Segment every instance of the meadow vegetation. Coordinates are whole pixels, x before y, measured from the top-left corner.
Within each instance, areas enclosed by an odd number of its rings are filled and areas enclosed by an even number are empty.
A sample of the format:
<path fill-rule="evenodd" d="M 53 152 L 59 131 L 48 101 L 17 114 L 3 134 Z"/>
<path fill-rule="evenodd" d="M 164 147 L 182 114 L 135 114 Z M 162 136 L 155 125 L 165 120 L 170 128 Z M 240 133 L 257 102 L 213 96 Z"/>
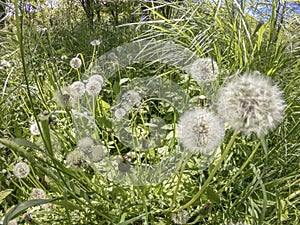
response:
<path fill-rule="evenodd" d="M 60 1 L 57 7 L 28 12 L 19 6 L 21 1 L 14 0 L 12 5 L 20 11 L 1 20 L 0 41 L 0 206 L 0 224 L 121 224 L 287 224 L 300 224 L 300 169 L 299 165 L 300 101 L 300 32 L 299 15 L 293 13 L 283 1 L 258 1 L 269 9 L 259 18 L 248 11 L 257 9 L 257 1 L 191 1 L 120 1 Z M 7 1 L 0 1 L 0 6 L 6 6 Z M 43 4 L 42 0 L 31 4 Z"/>

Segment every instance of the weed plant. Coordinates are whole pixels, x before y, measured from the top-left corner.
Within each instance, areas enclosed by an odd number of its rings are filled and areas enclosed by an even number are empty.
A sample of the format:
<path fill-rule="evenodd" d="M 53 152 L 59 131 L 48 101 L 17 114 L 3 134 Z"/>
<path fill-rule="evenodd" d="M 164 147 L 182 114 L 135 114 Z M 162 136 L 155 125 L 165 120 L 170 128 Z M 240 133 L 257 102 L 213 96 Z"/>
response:
<path fill-rule="evenodd" d="M 86 13 L 80 6 L 68 1 L 60 3 L 60 8 L 44 10 L 30 14 L 22 10 L 7 20 L 0 32 L 0 74 L 1 82 L 0 151 L 0 210 L 1 224 L 213 224 L 299 224 L 300 213 L 299 142 L 299 91 L 300 81 L 299 16 L 292 13 L 282 1 L 189 1 L 117 1 L 101 8 L 97 19 L 86 18 Z M 247 11 L 259 4 L 266 5 L 272 10 L 260 20 Z M 247 109 L 242 121 L 227 119 L 237 115 L 239 111 Z M 196 79 L 198 73 L 212 75 L 206 83 Z M 256 93 L 259 98 L 249 101 L 239 101 L 239 96 L 252 96 Z M 236 109 L 231 113 L 223 109 L 236 103 Z M 218 130 L 211 133 L 207 132 L 211 127 Z M 230 99 L 231 93 L 237 93 L 236 98 Z M 245 76 L 247 83 L 237 79 Z M 19 0 L 12 2 L 17 9 Z M 201 148 L 207 145 L 215 149 Z M 217 143 L 208 145 L 209 141 Z"/>

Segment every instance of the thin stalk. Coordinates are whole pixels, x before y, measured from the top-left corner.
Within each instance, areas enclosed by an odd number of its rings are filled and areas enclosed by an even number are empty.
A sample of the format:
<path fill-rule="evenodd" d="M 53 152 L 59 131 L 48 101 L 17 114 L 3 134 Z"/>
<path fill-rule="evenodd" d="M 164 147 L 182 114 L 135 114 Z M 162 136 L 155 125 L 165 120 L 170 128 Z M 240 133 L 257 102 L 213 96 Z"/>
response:
<path fill-rule="evenodd" d="M 229 151 L 231 148 L 237 136 L 238 132 L 239 131 L 235 131 L 230 140 L 225 150 L 221 156 L 221 157 L 213 169 L 209 176 L 206 180 L 201 188 L 191 200 L 184 205 L 174 211 L 175 212 L 176 212 L 180 211 L 189 207 L 201 196 L 208 186 L 210 182 L 213 178 L 216 173 L 227 156 Z"/>
<path fill-rule="evenodd" d="M 181 170 L 179 174 L 177 183 L 174 193 L 170 208 L 170 210 L 172 210 L 175 202 L 176 200 L 177 195 L 179 188 L 179 186 L 181 182 L 182 177 L 187 161 L 185 161 L 181 168 Z"/>
<path fill-rule="evenodd" d="M 243 164 L 237 173 L 230 179 L 229 180 L 217 193 L 219 194 L 220 193 L 234 181 L 242 172 L 252 159 L 258 149 L 259 149 L 260 143 L 258 143 L 255 148 L 252 152 L 250 156 L 248 158 Z"/>

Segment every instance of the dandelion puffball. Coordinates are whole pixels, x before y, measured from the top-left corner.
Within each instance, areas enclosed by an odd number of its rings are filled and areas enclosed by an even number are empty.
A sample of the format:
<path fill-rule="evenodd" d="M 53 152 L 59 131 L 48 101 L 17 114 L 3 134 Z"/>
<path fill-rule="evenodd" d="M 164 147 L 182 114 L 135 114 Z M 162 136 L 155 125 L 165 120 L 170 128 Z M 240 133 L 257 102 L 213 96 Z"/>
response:
<path fill-rule="evenodd" d="M 197 58 L 187 69 L 187 71 L 195 81 L 199 84 L 216 80 L 217 76 L 218 76 L 219 72 L 218 66 L 216 62 L 209 58 Z"/>
<path fill-rule="evenodd" d="M 83 165 L 85 161 L 85 158 L 82 152 L 78 150 L 76 150 L 69 152 L 69 153 L 66 158 L 66 164 L 71 166 L 77 168 Z"/>
<path fill-rule="evenodd" d="M 77 57 L 73 58 L 70 60 L 70 66 L 75 69 L 77 69 L 81 67 L 82 63 L 81 59 Z"/>
<path fill-rule="evenodd" d="M 39 135 L 40 135 L 40 130 L 39 132 L 38 124 L 37 123 L 33 123 L 32 125 L 31 123 L 30 130 L 31 134 L 36 136 Z"/>
<path fill-rule="evenodd" d="M 259 136 L 264 135 L 276 128 L 278 124 L 282 121 L 285 107 L 286 105 L 283 99 L 283 93 L 277 86 L 273 85 L 270 79 L 256 71 L 256 72 L 245 73 L 245 74 L 235 79 L 228 83 L 219 91 L 218 108 L 219 113 L 221 116 L 232 128 L 249 136 L 253 132 Z"/>
<path fill-rule="evenodd" d="M 102 88 L 102 87 L 101 83 L 96 80 L 89 80 L 87 84 L 86 85 L 86 90 L 88 94 L 88 95 L 93 96 L 95 96 L 99 94 Z"/>
<path fill-rule="evenodd" d="M 30 194 L 30 199 L 45 199 L 46 197 L 45 191 L 43 189 L 37 188 L 33 188 Z"/>
<path fill-rule="evenodd" d="M 213 152 L 215 148 L 220 145 L 224 137 L 225 132 L 224 127 L 220 120 L 214 113 L 209 111 L 206 109 L 197 108 L 192 110 L 187 111 L 180 117 L 180 121 L 177 125 L 177 137 L 179 141 L 185 148 L 194 153 L 209 154 Z"/>
<path fill-rule="evenodd" d="M 128 111 L 129 110 L 133 107 L 137 105 L 141 102 L 142 99 L 138 92 L 132 90 L 128 90 L 130 91 L 127 91 L 123 94 L 121 100 L 122 98 L 122 105 L 124 109 Z"/>
<path fill-rule="evenodd" d="M 89 43 L 93 46 L 97 46 L 100 45 L 101 42 L 98 40 L 94 40 Z"/>
<path fill-rule="evenodd" d="M 14 175 L 18 178 L 26 178 L 30 172 L 30 168 L 29 167 L 26 163 L 22 162 L 17 163 L 14 167 L 13 170 Z"/>
<path fill-rule="evenodd" d="M 88 154 L 88 153 L 92 152 L 92 148 L 95 144 L 93 140 L 89 137 L 86 137 L 82 138 L 80 141 L 79 139 L 78 146 L 78 150 L 84 153 L 84 154 Z"/>
<path fill-rule="evenodd" d="M 76 96 L 80 97 L 84 95 L 85 91 L 85 87 L 84 83 L 79 81 L 75 81 L 75 83 L 74 81 L 70 87 L 71 91 L 74 96 Z"/>
<path fill-rule="evenodd" d="M 104 82 L 104 80 L 102 76 L 100 75 L 94 75 L 90 77 L 89 80 L 90 81 L 94 80 L 100 83 L 101 88 Z"/>

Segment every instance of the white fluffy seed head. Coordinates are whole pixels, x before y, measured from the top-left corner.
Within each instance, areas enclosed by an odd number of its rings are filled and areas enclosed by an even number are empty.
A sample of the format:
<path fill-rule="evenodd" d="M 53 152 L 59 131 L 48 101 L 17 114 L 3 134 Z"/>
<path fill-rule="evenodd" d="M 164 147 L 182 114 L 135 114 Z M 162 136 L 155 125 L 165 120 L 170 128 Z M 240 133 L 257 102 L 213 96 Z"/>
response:
<path fill-rule="evenodd" d="M 94 40 L 90 43 L 92 46 L 96 46 L 100 45 L 101 42 L 98 40 Z"/>
<path fill-rule="evenodd" d="M 88 80 L 90 81 L 94 80 L 100 83 L 101 88 L 102 87 L 104 83 L 104 80 L 102 76 L 100 75 L 95 75 L 91 76 Z"/>
<path fill-rule="evenodd" d="M 70 60 L 70 66 L 75 69 L 77 69 L 81 67 L 82 63 L 81 59 L 77 57 L 73 58 Z"/>
<path fill-rule="evenodd" d="M 197 108 L 192 110 L 187 111 L 180 117 L 180 121 L 177 125 L 177 137 L 180 143 L 187 149 L 193 153 L 209 154 L 213 152 L 221 143 L 224 137 L 225 133 L 224 127 L 222 123 L 218 117 L 213 113 L 203 108 Z"/>
<path fill-rule="evenodd" d="M 121 108 L 117 108 L 114 113 L 115 118 L 118 120 L 119 120 L 123 119 L 126 114 L 126 112 L 123 108 L 119 107 Z"/>
<path fill-rule="evenodd" d="M 219 72 L 218 66 L 216 62 L 209 58 L 198 58 L 186 69 L 189 74 L 191 74 L 192 78 L 199 84 L 216 80 L 217 76 L 218 76 Z"/>
<path fill-rule="evenodd" d="M 31 123 L 30 130 L 31 134 L 36 136 L 39 135 L 40 135 L 40 131 L 39 131 L 37 123 L 33 123 L 32 125 Z"/>
<path fill-rule="evenodd" d="M 228 83 L 219 91 L 218 108 L 219 113 L 221 116 L 232 128 L 249 136 L 252 132 L 257 134 L 259 136 L 265 135 L 270 131 L 274 130 L 283 119 L 284 111 L 286 105 L 283 99 L 283 93 L 277 86 L 273 85 L 270 79 L 256 71 L 256 72 L 245 73 L 245 74 L 235 79 Z"/>
<path fill-rule="evenodd" d="M 141 102 L 142 99 L 138 92 L 137 92 L 133 90 L 128 90 L 130 91 L 126 91 L 122 96 L 122 105 L 125 110 L 129 110 L 133 107 L 137 105 Z"/>
<path fill-rule="evenodd" d="M 68 108 L 74 106 L 74 105 L 76 101 L 76 97 L 74 96 L 72 91 L 70 87 L 68 85 L 67 87 L 63 87 L 59 89 L 54 92 L 54 100 L 57 104 L 59 107 Z"/>
<path fill-rule="evenodd" d="M 29 168 L 28 164 L 27 164 L 23 162 L 20 162 L 16 164 L 13 169 L 13 172 L 16 177 L 21 179 L 22 178 L 26 178 L 30 172 L 30 168 Z"/>
<path fill-rule="evenodd" d="M 95 96 L 99 94 L 102 88 L 102 87 L 101 83 L 96 80 L 92 80 L 94 79 L 91 80 L 90 79 L 86 85 L 86 90 L 88 94 L 88 95 L 93 96 Z"/>
<path fill-rule="evenodd" d="M 92 150 L 90 156 L 93 162 L 98 162 L 100 161 L 106 156 L 107 152 L 106 148 L 102 145 L 96 145 L 92 147 Z"/>
<path fill-rule="evenodd" d="M 30 194 L 30 199 L 45 199 L 46 197 L 46 195 L 43 189 L 37 188 L 33 188 L 31 193 Z"/>
<path fill-rule="evenodd" d="M 77 168 L 82 166 L 85 162 L 85 158 L 82 152 L 77 150 L 73 150 L 75 151 L 72 151 L 67 155 L 66 160 L 66 164 L 73 167 Z"/>
<path fill-rule="evenodd" d="M 172 216 L 172 221 L 176 224 L 186 224 L 189 219 L 189 215 L 187 211 L 185 210 L 183 210 L 176 213 L 173 213 Z"/>
<path fill-rule="evenodd" d="M 81 139 L 78 143 L 78 150 L 84 153 L 84 154 L 88 154 L 88 153 L 92 152 L 92 149 L 95 144 L 93 140 L 89 137 L 85 137 Z"/>
<path fill-rule="evenodd" d="M 79 81 L 75 81 L 75 83 L 74 81 L 70 87 L 72 94 L 73 95 L 79 97 L 83 96 L 85 92 L 85 87 L 84 83 Z"/>

